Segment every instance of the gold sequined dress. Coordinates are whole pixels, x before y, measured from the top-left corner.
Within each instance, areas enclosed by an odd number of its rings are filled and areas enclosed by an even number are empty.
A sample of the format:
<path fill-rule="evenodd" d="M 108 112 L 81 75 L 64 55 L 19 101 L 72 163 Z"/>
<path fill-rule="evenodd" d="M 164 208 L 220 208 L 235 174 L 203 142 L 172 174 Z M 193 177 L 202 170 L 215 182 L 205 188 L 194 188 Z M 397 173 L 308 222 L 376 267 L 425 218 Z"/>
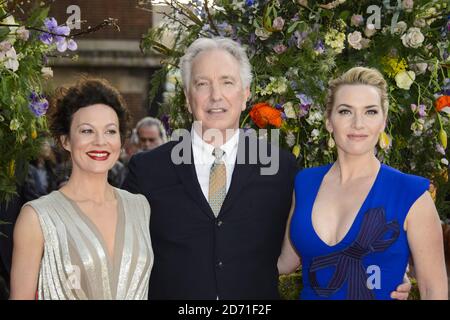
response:
<path fill-rule="evenodd" d="M 77 204 L 59 191 L 54 191 L 48 195 L 27 203 L 37 212 L 44 238 L 44 250 L 40 268 L 38 286 L 38 299 L 43 300 L 52 299 L 91 299 L 106 300 L 113 299 L 126 300 L 130 299 L 139 300 L 147 299 L 149 280 L 154 258 L 149 231 L 150 209 L 148 202 L 144 196 L 132 194 L 124 190 L 114 188 L 115 193 L 118 200 L 118 214 L 113 259 L 109 256 L 107 248 L 100 233 L 96 227 L 80 209 Z"/>

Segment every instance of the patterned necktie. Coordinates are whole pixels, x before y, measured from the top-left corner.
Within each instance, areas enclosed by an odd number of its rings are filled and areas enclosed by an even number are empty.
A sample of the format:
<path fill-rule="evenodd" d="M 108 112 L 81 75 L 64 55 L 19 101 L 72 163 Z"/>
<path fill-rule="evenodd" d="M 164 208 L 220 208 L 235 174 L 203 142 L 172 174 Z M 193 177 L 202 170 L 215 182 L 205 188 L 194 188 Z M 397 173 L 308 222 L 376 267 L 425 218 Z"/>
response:
<path fill-rule="evenodd" d="M 222 205 L 225 199 L 226 193 L 226 169 L 224 161 L 222 159 L 224 152 L 221 148 L 214 148 L 212 155 L 216 158 L 210 170 L 209 185 L 209 197 L 208 201 L 213 212 L 216 218 L 220 211 Z"/>

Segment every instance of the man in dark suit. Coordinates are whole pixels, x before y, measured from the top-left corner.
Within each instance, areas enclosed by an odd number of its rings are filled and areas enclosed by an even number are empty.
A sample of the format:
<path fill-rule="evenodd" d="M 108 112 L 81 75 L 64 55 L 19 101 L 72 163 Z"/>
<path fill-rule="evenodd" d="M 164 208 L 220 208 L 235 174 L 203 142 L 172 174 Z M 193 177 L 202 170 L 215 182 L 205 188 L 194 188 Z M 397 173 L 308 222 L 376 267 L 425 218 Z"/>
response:
<path fill-rule="evenodd" d="M 297 170 L 295 159 L 291 154 L 239 130 L 239 119 L 250 93 L 251 73 L 250 64 L 244 50 L 234 41 L 227 39 L 198 39 L 188 49 L 181 62 L 182 76 L 189 109 L 196 121 L 189 135 L 180 142 L 170 142 L 152 151 L 134 155 L 129 164 L 129 173 L 123 186 L 127 190 L 145 195 L 151 205 L 151 217 L 150 230 L 155 259 L 150 281 L 149 299 L 279 299 L 277 261 L 279 256 L 291 203 L 294 178 Z M 267 151 L 268 157 L 260 157 Z"/>
<path fill-rule="evenodd" d="M 149 299 L 279 299 L 277 264 L 291 206 L 294 180 L 297 172 L 295 159 L 291 154 L 274 146 L 278 132 L 272 132 L 272 144 L 238 129 L 240 116 L 250 95 L 251 67 L 245 52 L 236 42 L 228 39 L 208 39 L 202 38 L 195 41 L 187 50 L 181 61 L 182 77 L 189 110 L 195 121 L 190 133 L 185 131 L 181 142 L 170 142 L 151 151 L 138 154 L 132 158 L 129 164 L 129 173 L 122 187 L 134 193 L 146 195 L 151 207 L 150 231 L 155 258 L 149 288 Z M 407 281 L 395 291 L 395 299 L 406 299 L 411 286 Z"/>

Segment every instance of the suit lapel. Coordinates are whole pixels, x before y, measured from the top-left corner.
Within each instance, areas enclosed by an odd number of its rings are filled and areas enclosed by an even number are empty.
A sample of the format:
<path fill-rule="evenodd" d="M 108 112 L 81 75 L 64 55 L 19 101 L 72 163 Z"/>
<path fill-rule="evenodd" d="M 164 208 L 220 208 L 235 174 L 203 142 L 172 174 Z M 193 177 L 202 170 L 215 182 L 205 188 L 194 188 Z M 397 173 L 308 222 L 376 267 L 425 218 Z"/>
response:
<path fill-rule="evenodd" d="M 176 171 L 182 182 L 187 193 L 191 197 L 193 201 L 197 203 L 204 213 L 210 218 L 214 219 L 214 214 L 211 208 L 202 191 L 196 174 L 194 162 L 193 157 L 192 146 L 191 148 L 191 164 L 183 164 L 174 165 Z"/>
<path fill-rule="evenodd" d="M 237 163 L 239 156 L 237 156 L 235 167 L 233 173 L 231 184 L 221 209 L 219 216 L 223 216 L 231 207 L 242 190 L 248 183 L 252 175 L 260 166 L 256 164 L 249 164 L 248 145 L 249 141 L 245 137 L 245 133 L 241 130 L 239 139 L 238 152 L 245 152 L 245 160 L 243 164 Z M 186 191 L 189 195 L 209 218 L 215 219 L 214 214 L 209 204 L 202 191 L 196 174 L 193 155 L 192 146 L 191 147 L 191 164 L 184 164 L 174 165 L 176 171 L 182 182 Z"/>
<path fill-rule="evenodd" d="M 236 160 L 235 168 L 234 168 L 230 187 L 228 191 L 224 202 L 220 211 L 219 216 L 223 216 L 231 207 L 235 202 L 236 198 L 240 195 L 242 189 L 247 185 L 250 180 L 252 175 L 259 166 L 256 164 L 249 164 L 249 157 L 248 152 L 250 149 L 248 146 L 249 141 L 245 137 L 245 133 L 241 130 L 239 139 L 238 150 L 238 155 Z M 244 163 L 239 164 L 238 161 L 240 152 L 245 152 L 245 159 Z"/>

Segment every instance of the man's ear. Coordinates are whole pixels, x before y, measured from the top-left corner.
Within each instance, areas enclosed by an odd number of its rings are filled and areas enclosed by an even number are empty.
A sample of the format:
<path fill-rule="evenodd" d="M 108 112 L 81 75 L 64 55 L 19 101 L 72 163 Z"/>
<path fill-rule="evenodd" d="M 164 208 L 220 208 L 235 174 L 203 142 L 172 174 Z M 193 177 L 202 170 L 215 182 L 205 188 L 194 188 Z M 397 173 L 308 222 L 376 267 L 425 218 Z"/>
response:
<path fill-rule="evenodd" d="M 71 152 L 71 148 L 69 139 L 67 135 L 63 135 L 59 137 L 60 141 L 60 142 L 63 148 L 67 151 Z"/>
<path fill-rule="evenodd" d="M 250 96 L 250 87 L 246 87 L 244 90 L 244 103 L 242 107 L 242 111 L 244 111 L 246 109 L 248 100 L 249 100 Z"/>
<path fill-rule="evenodd" d="M 190 114 L 191 113 L 192 115 L 192 109 L 189 102 L 187 89 L 185 89 L 184 92 L 186 102 L 186 106 Z"/>

